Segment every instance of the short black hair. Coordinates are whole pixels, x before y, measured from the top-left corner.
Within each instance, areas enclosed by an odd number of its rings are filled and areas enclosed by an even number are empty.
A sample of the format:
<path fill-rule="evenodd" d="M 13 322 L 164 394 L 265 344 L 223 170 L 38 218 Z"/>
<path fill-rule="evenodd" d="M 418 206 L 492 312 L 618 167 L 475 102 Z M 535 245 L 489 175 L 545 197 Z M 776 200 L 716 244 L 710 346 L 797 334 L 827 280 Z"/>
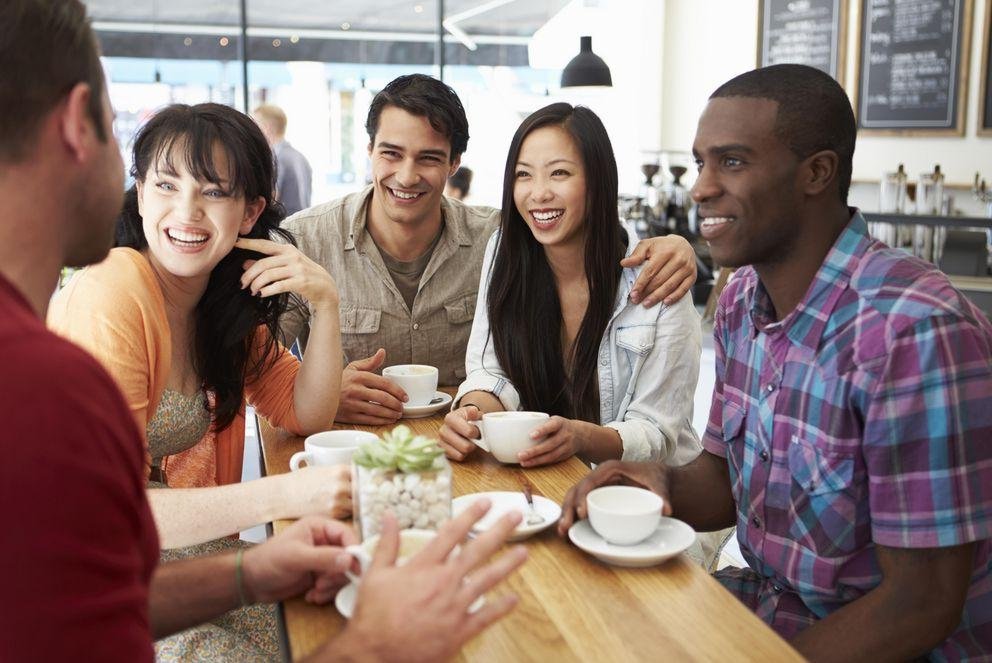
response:
<path fill-rule="evenodd" d="M 838 180 L 840 200 L 846 204 L 852 173 L 852 164 L 857 132 L 854 114 L 850 101 L 840 84 L 826 73 L 810 66 L 795 64 L 779 64 L 756 69 L 740 75 L 723 84 L 711 94 L 710 99 L 736 97 L 769 99 L 778 103 L 775 134 L 801 160 L 823 149 L 835 152 L 839 157 Z"/>
<path fill-rule="evenodd" d="M 372 144 L 378 129 L 380 115 L 386 106 L 395 106 L 411 114 L 422 117 L 426 117 L 434 129 L 447 137 L 450 143 L 450 162 L 454 161 L 466 150 L 469 138 L 468 123 L 462 103 L 453 89 L 435 78 L 422 74 L 412 74 L 398 77 L 392 81 L 372 99 L 365 126 Z"/>
<path fill-rule="evenodd" d="M 86 14 L 86 7 L 78 0 L 1 0 L 0 5 L 0 136 L 0 161 L 16 162 L 23 158 L 43 119 L 77 83 L 87 83 L 91 89 L 87 109 L 99 140 L 107 141 L 103 106 L 104 78 L 97 42 Z"/>

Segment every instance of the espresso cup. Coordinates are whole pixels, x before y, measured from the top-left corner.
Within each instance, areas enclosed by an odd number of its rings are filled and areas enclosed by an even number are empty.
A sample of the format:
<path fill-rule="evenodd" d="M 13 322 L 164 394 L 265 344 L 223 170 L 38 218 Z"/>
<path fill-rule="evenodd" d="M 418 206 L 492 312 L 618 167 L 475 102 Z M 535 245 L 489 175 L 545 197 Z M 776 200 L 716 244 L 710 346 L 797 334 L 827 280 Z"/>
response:
<path fill-rule="evenodd" d="M 535 440 L 530 437 L 531 432 L 550 418 L 547 413 L 520 411 L 508 411 L 487 413 L 483 414 L 480 431 L 483 438 L 474 441 L 479 447 L 491 453 L 498 461 L 508 464 L 520 463 L 517 454 L 538 444 L 542 440 Z"/>
<path fill-rule="evenodd" d="M 605 486 L 590 491 L 586 497 L 587 512 L 591 526 L 608 543 L 619 545 L 634 545 L 649 537 L 657 528 L 660 521 L 663 504 L 663 498 L 648 490 L 629 486 Z"/>
<path fill-rule="evenodd" d="M 437 532 L 431 530 L 415 529 L 406 529 L 399 532 L 400 540 L 400 545 L 397 557 L 397 565 L 405 564 L 409 558 L 417 554 L 431 541 L 436 537 Z M 346 547 L 344 551 L 353 556 L 359 562 L 363 575 L 369 566 L 380 539 L 379 534 L 367 539 L 360 544 Z M 359 583 L 361 577 L 349 569 L 344 574 L 354 583 Z"/>
<path fill-rule="evenodd" d="M 323 431 L 307 437 L 304 443 L 304 451 L 294 453 L 290 460 L 290 469 L 294 471 L 299 469 L 304 461 L 308 466 L 321 466 L 343 464 L 350 464 L 352 457 L 358 446 L 364 443 L 377 441 L 379 437 L 372 433 L 354 430 Z"/>
<path fill-rule="evenodd" d="M 437 390 L 438 378 L 438 369 L 432 366 L 424 365 L 395 365 L 383 369 L 382 375 L 396 384 L 405 391 L 408 397 L 407 406 L 421 406 L 428 405 L 433 399 Z"/>

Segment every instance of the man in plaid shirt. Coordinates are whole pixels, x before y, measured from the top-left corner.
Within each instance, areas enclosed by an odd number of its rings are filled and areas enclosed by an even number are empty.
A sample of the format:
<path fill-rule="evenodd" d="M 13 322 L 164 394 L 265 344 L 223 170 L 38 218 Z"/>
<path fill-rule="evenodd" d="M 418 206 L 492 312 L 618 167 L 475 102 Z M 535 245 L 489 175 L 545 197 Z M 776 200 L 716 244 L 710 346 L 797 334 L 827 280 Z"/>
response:
<path fill-rule="evenodd" d="M 600 484 L 627 483 L 646 487 L 666 497 L 665 510 L 705 531 L 736 524 L 739 542 L 750 568 L 719 571 L 716 578 L 809 659 L 907 659 L 925 655 L 937 660 L 992 659 L 992 323 L 932 266 L 869 238 L 862 214 L 846 205 L 857 126 L 844 90 L 828 75 L 803 65 L 777 65 L 739 75 L 714 92 L 700 120 L 693 150 L 700 173 L 692 193 L 716 263 L 744 267 L 722 294 L 715 322 L 717 380 L 701 457 L 685 467 L 611 462 L 600 466 L 568 494 L 560 531 L 585 514 L 585 493 Z"/>

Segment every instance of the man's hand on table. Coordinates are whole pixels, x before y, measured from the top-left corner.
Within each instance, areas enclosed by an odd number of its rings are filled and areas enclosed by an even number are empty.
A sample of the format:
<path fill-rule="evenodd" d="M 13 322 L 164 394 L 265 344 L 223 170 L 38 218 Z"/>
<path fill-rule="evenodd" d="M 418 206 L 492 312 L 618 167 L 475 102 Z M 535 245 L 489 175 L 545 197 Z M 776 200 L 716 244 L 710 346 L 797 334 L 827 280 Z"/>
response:
<path fill-rule="evenodd" d="M 662 301 L 666 304 L 671 305 L 680 300 L 696 281 L 697 269 L 695 251 L 687 240 L 677 234 L 641 240 L 629 256 L 622 260 L 620 264 L 624 267 L 635 267 L 644 263 L 629 296 L 632 302 L 641 303 L 647 308 Z"/>
<path fill-rule="evenodd" d="M 403 413 L 403 404 L 409 399 L 405 391 L 388 379 L 375 373 L 385 364 L 386 352 L 381 347 L 375 354 L 369 357 L 351 362 L 343 369 L 341 391 L 338 408 L 335 420 L 343 423 L 370 425 L 390 425 L 400 419 Z"/>
<path fill-rule="evenodd" d="M 477 406 L 467 405 L 449 412 L 445 417 L 443 425 L 439 430 L 439 445 L 449 459 L 463 462 L 477 446 L 473 441 L 481 438 L 479 424 L 483 415 Z"/>
<path fill-rule="evenodd" d="M 478 500 L 457 517 L 443 525 L 435 539 L 402 566 L 396 566 L 399 549 L 398 527 L 394 518 L 384 519 L 381 539 L 372 561 L 360 584 L 354 616 L 339 637 L 330 643 L 320 657 L 348 660 L 352 657 L 371 660 L 436 661 L 450 659 L 473 637 L 511 611 L 518 601 L 514 594 L 491 598 L 476 612 L 468 610 L 480 596 L 500 583 L 526 560 L 526 549 L 522 546 L 516 546 L 491 563 L 482 565 L 504 542 L 522 519 L 518 512 L 502 516 L 491 529 L 465 544 L 471 526 L 489 510 L 489 500 Z"/>
<path fill-rule="evenodd" d="M 592 490 L 603 485 L 626 485 L 644 488 L 657 494 L 663 498 L 663 515 L 670 516 L 672 512 L 669 496 L 668 467 L 659 462 L 625 462 L 610 460 L 599 465 L 583 479 L 569 490 L 562 505 L 562 515 L 558 525 L 558 535 L 565 536 L 573 523 L 587 517 L 586 496 Z"/>
<path fill-rule="evenodd" d="M 328 602 L 347 581 L 343 573 L 352 563 L 353 559 L 343 548 L 358 543 L 358 537 L 350 526 L 325 516 L 309 516 L 297 521 L 266 542 L 245 551 L 243 555 L 243 586 L 249 602 L 270 603 L 303 594 L 308 602 L 320 604 Z"/>

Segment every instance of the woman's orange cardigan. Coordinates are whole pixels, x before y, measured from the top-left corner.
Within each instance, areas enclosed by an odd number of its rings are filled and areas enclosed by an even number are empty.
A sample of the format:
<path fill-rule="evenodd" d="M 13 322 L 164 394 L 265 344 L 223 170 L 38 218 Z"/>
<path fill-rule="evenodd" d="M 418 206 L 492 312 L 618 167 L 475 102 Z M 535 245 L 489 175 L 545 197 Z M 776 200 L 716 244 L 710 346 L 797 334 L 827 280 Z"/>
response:
<path fill-rule="evenodd" d="M 166 315 L 163 293 L 146 258 L 138 250 L 115 247 L 104 261 L 77 272 L 66 286 L 55 295 L 48 309 L 49 328 L 90 351 L 112 375 L 124 394 L 142 433 L 156 410 L 171 369 L 171 334 Z M 215 434 L 211 432 L 190 450 L 166 459 L 163 469 L 167 472 L 170 486 L 181 487 L 228 484 L 240 481 L 242 472 L 245 422 L 243 403 L 239 414 L 228 428 Z M 246 384 L 246 398 L 259 414 L 276 426 L 301 434 L 293 406 L 294 383 L 299 369 L 299 361 L 283 347 L 279 345 L 279 357 L 260 379 Z M 268 331 L 263 327 L 256 336 L 256 350 L 268 340 Z M 146 473 L 151 470 L 146 440 Z"/>

